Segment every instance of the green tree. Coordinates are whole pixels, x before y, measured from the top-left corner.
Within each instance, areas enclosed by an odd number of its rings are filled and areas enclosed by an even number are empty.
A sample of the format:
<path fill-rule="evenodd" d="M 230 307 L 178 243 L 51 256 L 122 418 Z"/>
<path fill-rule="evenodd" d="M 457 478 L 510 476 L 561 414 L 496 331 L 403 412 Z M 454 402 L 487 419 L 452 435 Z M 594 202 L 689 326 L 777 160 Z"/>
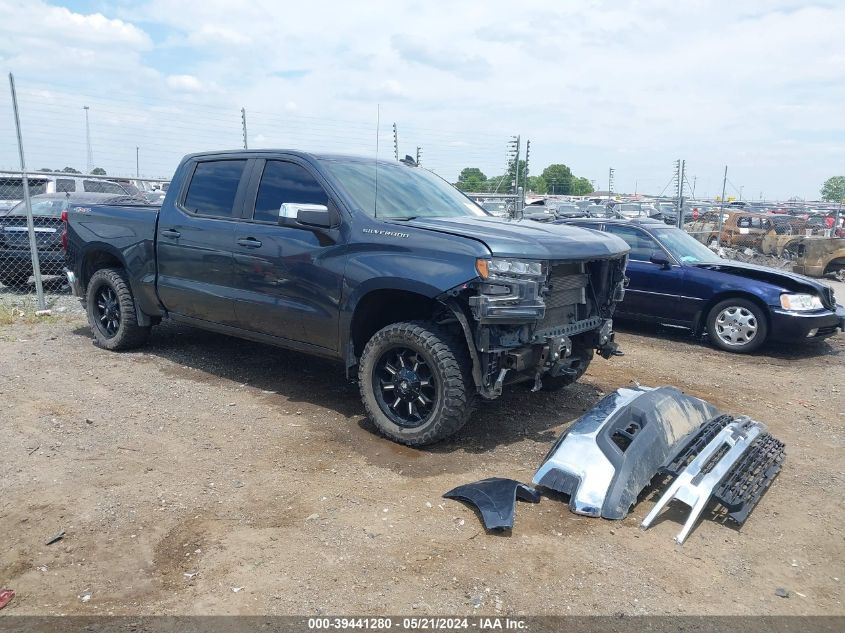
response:
<path fill-rule="evenodd" d="M 486 180 L 484 184 L 486 192 L 510 193 L 511 189 L 511 177 L 507 174 L 504 175 L 492 177 Z"/>
<path fill-rule="evenodd" d="M 100 175 L 104 176 L 107 175 L 105 169 L 104 169 L 100 167 L 95 167 L 91 172 L 92 175 Z"/>
<path fill-rule="evenodd" d="M 78 174 L 82 173 L 80 171 L 68 166 L 65 167 L 65 168 L 61 170 L 64 173 L 69 173 Z"/>
<path fill-rule="evenodd" d="M 548 193 L 553 194 L 572 194 L 572 183 L 573 177 L 570 168 L 564 164 L 551 164 L 541 174 L 547 185 Z"/>
<path fill-rule="evenodd" d="M 548 189 L 547 184 L 545 180 L 542 176 L 529 176 L 528 179 L 528 190 L 533 193 L 538 194 L 543 194 L 547 193 Z"/>
<path fill-rule="evenodd" d="M 821 190 L 821 194 L 822 200 L 833 202 L 845 198 L 845 176 L 834 176 L 826 180 Z"/>
<path fill-rule="evenodd" d="M 582 196 L 590 194 L 594 191 L 592 184 L 588 179 L 583 177 L 575 178 L 573 176 L 572 183 L 572 189 L 571 194 Z"/>
<path fill-rule="evenodd" d="M 462 191 L 477 192 L 483 192 L 485 188 L 485 184 L 487 180 L 486 176 L 479 168 L 473 167 L 467 167 L 460 172 L 458 181 L 455 186 Z"/>
<path fill-rule="evenodd" d="M 516 165 L 515 161 L 511 160 L 508 165 L 507 181 L 501 186 L 505 187 L 505 192 L 509 191 L 515 193 L 513 183 L 516 183 Z M 528 169 L 525 160 L 519 160 L 519 182 L 516 186 L 523 186 L 528 176 Z"/>

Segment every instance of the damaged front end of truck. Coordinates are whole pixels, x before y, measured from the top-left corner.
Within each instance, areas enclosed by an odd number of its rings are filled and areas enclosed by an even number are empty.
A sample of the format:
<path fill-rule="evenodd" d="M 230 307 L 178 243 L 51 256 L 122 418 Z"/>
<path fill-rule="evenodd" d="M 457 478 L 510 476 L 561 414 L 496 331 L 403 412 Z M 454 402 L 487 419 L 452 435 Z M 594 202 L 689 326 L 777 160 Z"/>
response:
<path fill-rule="evenodd" d="M 473 363 L 473 377 L 480 396 L 491 399 L 501 395 L 503 385 L 518 382 L 533 381 L 535 390 L 560 386 L 573 382 L 584 373 L 595 352 L 605 358 L 620 354 L 614 335 L 612 318 L 616 304 L 624 298 L 626 254 L 608 258 L 585 261 L 543 261 L 494 257 L 476 260 L 477 278 L 445 293 L 440 299 L 451 311 L 459 322 L 467 341 Z"/>

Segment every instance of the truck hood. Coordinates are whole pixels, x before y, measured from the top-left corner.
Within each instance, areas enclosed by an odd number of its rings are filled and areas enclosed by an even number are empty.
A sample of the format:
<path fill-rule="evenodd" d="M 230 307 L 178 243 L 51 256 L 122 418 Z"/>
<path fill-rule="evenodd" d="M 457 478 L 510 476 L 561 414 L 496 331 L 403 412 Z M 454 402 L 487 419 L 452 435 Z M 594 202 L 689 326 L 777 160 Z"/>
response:
<path fill-rule="evenodd" d="M 504 218 L 461 216 L 420 218 L 395 224 L 457 236 L 482 242 L 494 256 L 513 257 L 562 261 L 573 260 L 583 261 L 619 258 L 629 251 L 629 247 L 622 239 L 606 233 L 572 226 L 539 223 L 531 220 L 512 220 Z"/>
<path fill-rule="evenodd" d="M 775 285 L 794 292 L 814 292 L 819 295 L 827 308 L 835 308 L 832 289 L 828 286 L 813 279 L 790 271 L 780 270 L 738 261 L 725 259 L 717 263 L 706 263 L 696 264 L 697 267 L 740 276 Z"/>

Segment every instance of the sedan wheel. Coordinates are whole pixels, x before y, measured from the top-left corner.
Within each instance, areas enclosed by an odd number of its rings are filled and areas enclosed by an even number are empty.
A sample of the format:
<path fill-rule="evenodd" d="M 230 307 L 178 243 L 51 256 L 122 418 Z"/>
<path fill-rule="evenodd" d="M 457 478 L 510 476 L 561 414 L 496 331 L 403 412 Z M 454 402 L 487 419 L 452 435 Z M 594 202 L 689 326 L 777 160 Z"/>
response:
<path fill-rule="evenodd" d="M 746 353 L 756 350 L 763 344 L 767 335 L 767 322 L 762 310 L 755 304 L 747 300 L 736 298 L 723 301 L 712 308 L 707 319 L 707 326 L 708 334 L 714 345 L 724 350 L 733 352 Z"/>
<path fill-rule="evenodd" d="M 720 312 L 716 319 L 716 332 L 719 339 L 727 345 L 741 346 L 749 343 L 756 337 L 758 330 L 757 318 L 748 310 L 739 306 L 730 306 Z"/>

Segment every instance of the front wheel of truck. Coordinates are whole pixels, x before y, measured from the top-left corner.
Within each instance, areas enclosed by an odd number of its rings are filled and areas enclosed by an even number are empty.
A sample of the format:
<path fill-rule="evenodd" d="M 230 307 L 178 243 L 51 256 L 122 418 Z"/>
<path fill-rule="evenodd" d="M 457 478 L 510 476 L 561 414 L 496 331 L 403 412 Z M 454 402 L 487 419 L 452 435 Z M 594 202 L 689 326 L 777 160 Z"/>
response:
<path fill-rule="evenodd" d="M 86 306 L 89 323 L 96 342 L 101 347 L 109 350 L 118 351 L 131 349 L 144 345 L 149 335 L 150 327 L 138 326 L 133 296 L 125 273 L 121 268 L 98 269 L 91 277 L 86 290 Z"/>
<path fill-rule="evenodd" d="M 382 434 L 395 441 L 410 446 L 420 446 L 437 442 L 457 432 L 467 421 L 471 412 L 474 390 L 469 357 L 464 342 L 433 323 L 415 321 L 390 324 L 376 332 L 366 345 L 359 362 L 359 385 L 363 402 L 370 418 Z"/>

